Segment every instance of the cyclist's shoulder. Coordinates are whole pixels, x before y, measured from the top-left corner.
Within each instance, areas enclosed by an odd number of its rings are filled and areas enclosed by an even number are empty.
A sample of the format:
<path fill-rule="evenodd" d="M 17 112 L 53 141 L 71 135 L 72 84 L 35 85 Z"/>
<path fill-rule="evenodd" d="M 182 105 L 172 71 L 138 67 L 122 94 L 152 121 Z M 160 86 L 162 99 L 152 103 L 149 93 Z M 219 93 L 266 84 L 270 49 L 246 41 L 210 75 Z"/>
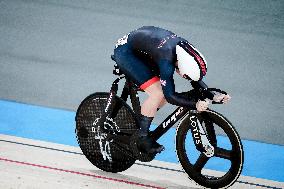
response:
<path fill-rule="evenodd" d="M 143 26 L 131 32 L 130 33 L 131 36 L 136 37 L 147 36 L 153 38 L 160 38 L 158 37 L 164 38 L 165 36 L 174 34 L 174 33 L 168 30 L 155 26 Z"/>
<path fill-rule="evenodd" d="M 143 26 L 139 28 L 130 32 L 129 35 L 129 37 L 135 40 L 136 39 L 142 38 L 147 39 L 153 39 L 151 40 L 158 39 L 164 40 L 171 39 L 175 39 L 180 41 L 184 41 L 189 42 L 185 39 L 177 35 L 173 32 L 169 30 L 160 27 L 154 26 Z"/>

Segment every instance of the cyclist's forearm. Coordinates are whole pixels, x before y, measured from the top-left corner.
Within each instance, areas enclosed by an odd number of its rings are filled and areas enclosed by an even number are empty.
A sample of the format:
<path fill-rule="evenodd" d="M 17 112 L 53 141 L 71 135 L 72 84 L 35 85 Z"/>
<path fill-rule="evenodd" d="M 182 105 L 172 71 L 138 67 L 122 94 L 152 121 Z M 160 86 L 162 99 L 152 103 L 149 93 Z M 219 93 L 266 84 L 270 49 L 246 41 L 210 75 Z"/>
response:
<path fill-rule="evenodd" d="M 183 94 L 175 93 L 174 94 L 166 96 L 165 95 L 167 102 L 169 102 L 171 104 L 178 106 L 186 107 L 192 109 L 196 109 L 196 102 L 192 99 L 186 98 Z"/>
<path fill-rule="evenodd" d="M 203 90 L 208 88 L 207 84 L 203 83 L 205 82 L 201 80 L 202 81 L 191 81 L 192 86 L 196 89 L 198 90 L 201 89 Z M 210 91 L 207 92 L 209 93 L 206 93 L 208 97 L 208 98 L 212 100 L 215 94 L 214 92 Z"/>

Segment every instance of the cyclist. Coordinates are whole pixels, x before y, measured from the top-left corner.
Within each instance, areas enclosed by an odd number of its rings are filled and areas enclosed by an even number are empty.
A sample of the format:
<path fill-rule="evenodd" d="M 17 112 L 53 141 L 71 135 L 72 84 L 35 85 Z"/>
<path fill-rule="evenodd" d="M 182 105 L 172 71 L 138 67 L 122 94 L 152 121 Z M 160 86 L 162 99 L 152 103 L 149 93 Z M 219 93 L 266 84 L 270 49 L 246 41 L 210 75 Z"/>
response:
<path fill-rule="evenodd" d="M 148 94 L 147 99 L 142 103 L 139 124 L 140 128 L 138 146 L 143 152 L 154 153 L 159 153 L 165 148 L 149 137 L 149 129 L 152 121 L 156 114 L 157 110 L 167 103 L 179 106 L 188 107 L 195 109 L 200 112 L 204 111 L 208 108 L 209 102 L 207 101 L 200 101 L 196 102 L 185 97 L 180 93 L 175 92 L 175 86 L 173 78 L 173 75 L 175 71 L 182 77 L 190 80 L 199 81 L 206 75 L 207 69 L 207 64 L 205 59 L 201 53 L 192 45 L 186 40 L 178 36 L 172 32 L 164 29 L 152 26 L 144 26 L 127 34 L 117 41 L 114 51 L 114 56 L 119 67 L 124 73 L 128 77 L 143 90 Z M 226 103 L 231 99 L 230 95 L 215 95 L 213 99 L 214 101 Z"/>

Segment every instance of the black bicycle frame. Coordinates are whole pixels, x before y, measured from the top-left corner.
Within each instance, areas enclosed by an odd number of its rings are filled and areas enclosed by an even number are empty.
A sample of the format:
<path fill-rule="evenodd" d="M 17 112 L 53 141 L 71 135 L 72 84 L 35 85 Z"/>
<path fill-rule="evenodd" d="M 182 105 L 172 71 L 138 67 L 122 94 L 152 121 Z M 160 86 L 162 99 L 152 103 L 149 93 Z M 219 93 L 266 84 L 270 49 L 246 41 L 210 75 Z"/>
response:
<path fill-rule="evenodd" d="M 174 124 L 184 117 L 187 113 L 189 110 L 185 108 L 181 107 L 178 107 L 175 111 L 166 118 L 155 130 L 151 132 L 151 137 L 155 140 L 157 140 L 167 132 L 170 128 L 174 126 Z"/>

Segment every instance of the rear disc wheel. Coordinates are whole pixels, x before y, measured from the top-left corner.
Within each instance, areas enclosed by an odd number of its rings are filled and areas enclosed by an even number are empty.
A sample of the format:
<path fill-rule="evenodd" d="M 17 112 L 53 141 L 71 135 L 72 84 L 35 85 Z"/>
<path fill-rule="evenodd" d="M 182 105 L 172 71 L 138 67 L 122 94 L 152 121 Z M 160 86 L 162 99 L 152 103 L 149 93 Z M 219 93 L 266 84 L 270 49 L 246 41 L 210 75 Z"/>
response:
<path fill-rule="evenodd" d="M 131 109 L 123 100 L 116 96 L 114 102 L 114 103 L 119 104 L 119 108 L 115 117 L 106 119 L 103 126 L 97 124 L 105 109 L 109 93 L 102 93 L 94 93 L 83 100 L 78 109 L 76 115 L 76 134 L 79 145 L 83 153 L 90 162 L 101 170 L 109 172 L 120 172 L 126 170 L 134 164 L 136 160 L 133 155 L 130 146 L 130 136 L 138 129 L 133 111 Z M 120 138 L 125 140 L 121 142 Z"/>

